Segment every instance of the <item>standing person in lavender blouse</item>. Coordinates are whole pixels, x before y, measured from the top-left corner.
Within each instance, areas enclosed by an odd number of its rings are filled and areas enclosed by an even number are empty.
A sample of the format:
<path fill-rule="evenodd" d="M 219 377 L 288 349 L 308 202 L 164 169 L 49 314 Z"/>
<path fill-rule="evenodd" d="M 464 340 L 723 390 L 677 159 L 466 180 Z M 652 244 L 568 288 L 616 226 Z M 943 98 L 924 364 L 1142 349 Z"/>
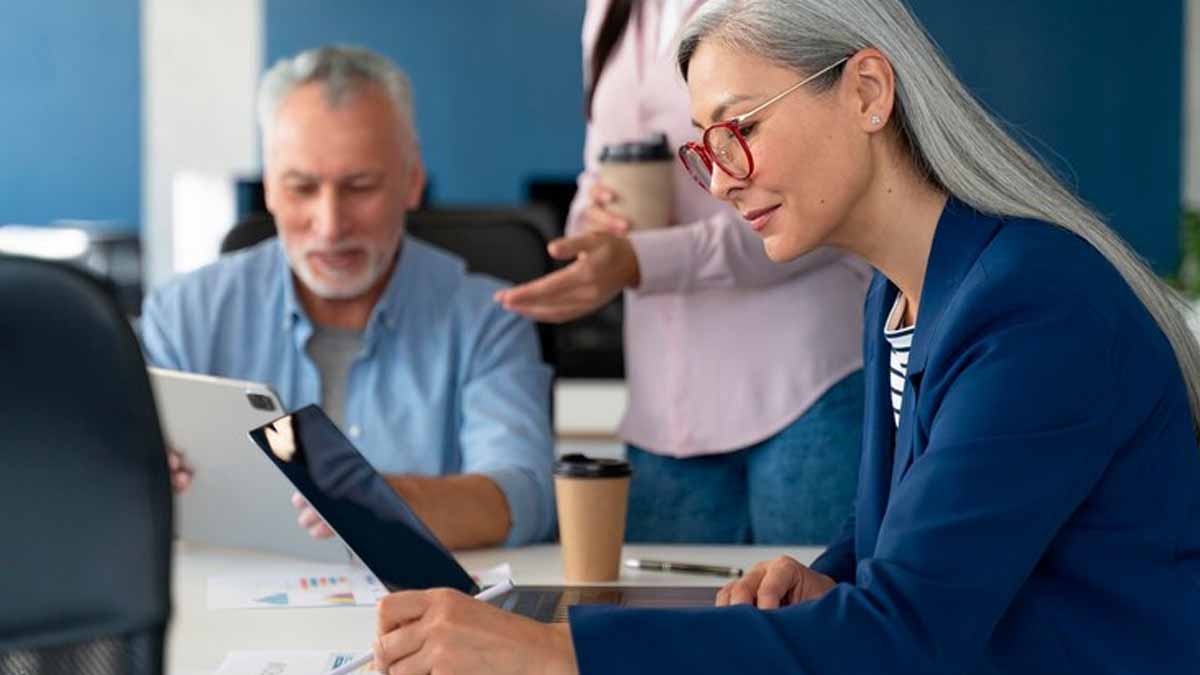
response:
<path fill-rule="evenodd" d="M 633 231 L 612 207 L 618 195 L 599 180 L 597 159 L 603 146 L 665 133 L 673 147 L 693 138 L 686 89 L 675 68 L 676 32 L 703 0 L 589 0 L 582 29 L 588 113 L 585 165 L 567 225 L 568 237 L 550 245 L 554 257 L 575 262 L 545 278 L 497 294 L 504 307 L 542 321 L 567 321 L 592 312 L 625 290 L 625 358 L 630 401 L 619 430 L 634 470 L 626 534 L 629 541 L 798 544 L 827 544 L 850 511 L 858 473 L 863 397 L 861 341 L 862 303 L 870 276 L 864 263 L 842 252 L 823 248 L 782 266 L 766 257 L 761 241 L 736 210 L 697 191 L 682 166 L 674 165 L 673 227 Z"/>

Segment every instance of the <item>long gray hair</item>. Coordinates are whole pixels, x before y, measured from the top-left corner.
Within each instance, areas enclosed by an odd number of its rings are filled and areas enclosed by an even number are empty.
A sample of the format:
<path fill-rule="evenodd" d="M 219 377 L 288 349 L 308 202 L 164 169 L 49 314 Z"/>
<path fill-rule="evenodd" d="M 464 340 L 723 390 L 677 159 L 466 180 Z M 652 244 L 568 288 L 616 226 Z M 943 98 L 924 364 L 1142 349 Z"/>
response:
<path fill-rule="evenodd" d="M 845 56 L 870 46 L 879 49 L 890 60 L 895 74 L 896 100 L 892 120 L 915 165 L 930 181 L 981 212 L 1042 220 L 1059 226 L 1084 238 L 1112 263 L 1153 316 L 1171 343 L 1189 391 L 1194 427 L 1200 419 L 1200 346 L 1185 320 L 1186 302 L 1159 280 L 1140 258 L 1091 210 L 1033 156 L 1012 139 L 961 84 L 929 37 L 900 0 L 715 0 L 704 5 L 682 31 L 677 61 L 685 80 L 689 63 L 701 41 L 709 38 L 803 73 L 814 73 Z M 836 69 L 811 84 L 816 91 L 833 87 L 842 70 Z"/>

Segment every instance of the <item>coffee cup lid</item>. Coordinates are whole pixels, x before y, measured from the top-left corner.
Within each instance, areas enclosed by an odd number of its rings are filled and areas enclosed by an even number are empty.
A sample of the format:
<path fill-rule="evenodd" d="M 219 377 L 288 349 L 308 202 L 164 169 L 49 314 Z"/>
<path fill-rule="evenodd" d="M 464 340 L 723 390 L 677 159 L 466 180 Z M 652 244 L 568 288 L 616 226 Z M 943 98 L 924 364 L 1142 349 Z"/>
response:
<path fill-rule="evenodd" d="M 658 133 L 643 141 L 637 141 L 613 144 L 603 146 L 599 158 L 599 162 L 638 162 L 672 160 L 673 156 L 667 140 L 666 134 Z"/>
<path fill-rule="evenodd" d="M 622 460 L 593 458 L 577 453 L 571 453 L 563 456 L 556 462 L 554 472 L 556 476 L 575 478 L 614 478 L 631 476 L 632 470 L 628 462 Z"/>

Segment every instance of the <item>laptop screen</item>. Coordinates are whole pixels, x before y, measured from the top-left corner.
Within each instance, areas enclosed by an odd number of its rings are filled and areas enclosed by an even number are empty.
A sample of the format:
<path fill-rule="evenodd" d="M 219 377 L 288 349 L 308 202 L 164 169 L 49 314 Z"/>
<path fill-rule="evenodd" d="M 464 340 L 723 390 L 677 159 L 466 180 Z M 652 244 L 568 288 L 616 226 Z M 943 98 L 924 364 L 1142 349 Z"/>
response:
<path fill-rule="evenodd" d="M 478 591 L 476 584 L 405 502 L 358 451 L 319 407 L 310 405 L 249 432 L 257 445 L 341 538 L 389 590 L 450 587 L 472 595 Z"/>

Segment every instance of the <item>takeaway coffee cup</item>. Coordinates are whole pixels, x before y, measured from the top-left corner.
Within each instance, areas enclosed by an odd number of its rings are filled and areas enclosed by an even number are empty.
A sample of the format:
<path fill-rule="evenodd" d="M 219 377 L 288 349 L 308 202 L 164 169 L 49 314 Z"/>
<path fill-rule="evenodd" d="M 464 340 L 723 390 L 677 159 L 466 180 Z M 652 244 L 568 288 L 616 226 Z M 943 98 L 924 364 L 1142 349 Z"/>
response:
<path fill-rule="evenodd" d="M 648 140 L 606 145 L 602 148 L 599 160 L 599 174 L 601 182 L 616 194 L 616 200 L 604 207 L 627 219 L 632 230 L 664 227 L 672 223 L 675 159 L 668 145 L 666 134 L 658 134 Z"/>
<path fill-rule="evenodd" d="M 579 454 L 570 454 L 562 457 L 555 465 L 555 490 L 565 579 L 574 582 L 612 581 L 618 579 L 620 556 L 624 533 L 631 468 L 625 460 L 595 459 Z"/>

